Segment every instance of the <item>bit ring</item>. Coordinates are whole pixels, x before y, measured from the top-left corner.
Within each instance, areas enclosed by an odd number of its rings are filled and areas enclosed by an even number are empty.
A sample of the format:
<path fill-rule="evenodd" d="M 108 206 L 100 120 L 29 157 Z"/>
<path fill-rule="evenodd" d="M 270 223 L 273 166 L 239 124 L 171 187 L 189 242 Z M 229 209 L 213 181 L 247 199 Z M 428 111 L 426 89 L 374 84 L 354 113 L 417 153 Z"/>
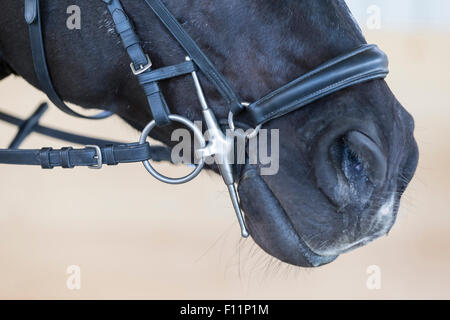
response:
<path fill-rule="evenodd" d="M 170 184 L 183 184 L 188 182 L 194 179 L 202 170 L 205 164 L 205 159 L 206 158 L 202 157 L 194 170 L 189 174 L 183 177 L 179 178 L 173 178 L 163 175 L 153 168 L 149 160 L 142 161 L 144 166 L 151 175 L 158 180 L 165 183 Z M 200 129 L 192 122 L 186 118 L 178 115 L 169 115 L 169 119 L 176 122 L 180 123 L 192 130 L 196 138 L 200 144 L 201 148 L 205 148 L 206 142 Z M 141 144 L 145 143 L 149 134 L 156 126 L 155 119 L 146 126 L 142 132 L 139 142 Z"/>

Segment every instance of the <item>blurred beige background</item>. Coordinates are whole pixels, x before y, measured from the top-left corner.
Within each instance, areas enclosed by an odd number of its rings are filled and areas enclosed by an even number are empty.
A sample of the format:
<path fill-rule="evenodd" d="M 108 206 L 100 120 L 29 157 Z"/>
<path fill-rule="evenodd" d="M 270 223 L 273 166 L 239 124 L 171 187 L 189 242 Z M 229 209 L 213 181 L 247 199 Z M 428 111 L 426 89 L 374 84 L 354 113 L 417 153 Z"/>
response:
<path fill-rule="evenodd" d="M 450 44 L 448 34 L 436 32 L 386 32 L 375 30 L 366 32 L 369 42 L 377 43 L 390 55 L 391 73 L 387 81 L 400 101 L 415 117 L 417 124 L 416 135 L 421 151 L 420 165 L 416 176 L 404 198 L 397 223 L 389 236 L 341 257 L 334 263 L 315 270 L 300 269 L 283 264 L 266 255 L 250 239 L 242 240 L 226 190 L 218 177 L 203 172 L 195 182 L 181 186 L 167 186 L 152 179 L 140 164 L 119 166 L 97 171 L 85 169 L 44 171 L 39 168 L 0 166 L 0 299 L 18 298 L 35 299 L 47 298 L 78 299 L 82 298 L 190 299 L 235 298 L 239 299 L 368 298 L 450 298 L 450 194 L 449 141 L 450 96 L 448 75 L 450 71 Z M 75 132 L 136 142 L 138 134 L 117 118 L 95 123 L 67 117 L 53 107 L 43 118 L 41 123 Z M 23 117 L 29 115 L 43 96 L 17 77 L 0 82 L 1 109 Z M 81 266 L 81 290 L 68 291 L 66 268 L 71 265 Z M 381 267 L 381 290 L 367 290 L 367 268 L 372 265 Z M 64 143 L 34 134 L 22 147 L 29 148 L 46 146 L 61 147 Z M 6 146 L 17 130 L 11 126 L 0 124 L 0 146 Z M 178 169 L 162 167 L 172 174 L 177 174 Z"/>

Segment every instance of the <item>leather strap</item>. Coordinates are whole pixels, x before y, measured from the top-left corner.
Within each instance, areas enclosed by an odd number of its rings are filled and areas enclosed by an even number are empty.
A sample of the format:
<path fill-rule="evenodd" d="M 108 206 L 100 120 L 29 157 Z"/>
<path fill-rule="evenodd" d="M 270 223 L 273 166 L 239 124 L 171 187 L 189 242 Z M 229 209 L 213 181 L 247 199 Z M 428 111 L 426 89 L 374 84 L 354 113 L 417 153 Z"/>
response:
<path fill-rule="evenodd" d="M 235 115 L 244 110 L 240 99 L 222 74 L 217 70 L 213 64 L 184 29 L 176 19 L 164 5 L 160 0 L 145 0 L 150 7 L 169 31 L 176 39 L 189 55 L 203 73 L 214 85 L 225 100 L 228 106 Z"/>
<path fill-rule="evenodd" d="M 57 93 L 53 85 L 49 72 L 46 59 L 45 52 L 42 30 L 42 26 L 40 14 L 40 5 L 39 0 L 25 0 L 25 9 L 24 13 L 25 19 L 29 27 L 30 43 L 35 72 L 41 90 L 45 92 L 51 101 L 61 110 L 67 114 L 81 118 L 95 120 L 107 118 L 113 114 L 111 111 L 105 111 L 93 116 L 86 116 L 76 112 L 66 105 Z"/>
<path fill-rule="evenodd" d="M 8 148 L 11 149 L 18 149 L 21 144 L 35 129 L 38 124 L 40 119 L 47 110 L 48 108 L 48 104 L 43 102 L 38 108 L 31 116 L 30 118 L 20 124 L 18 133 L 10 144 Z"/>
<path fill-rule="evenodd" d="M 382 79 L 386 77 L 389 72 L 387 56 L 375 45 L 365 45 L 350 53 L 346 54 L 329 61 L 321 66 L 253 103 L 246 110 L 250 115 L 252 125 L 256 126 L 294 111 L 323 97 L 351 86 L 374 79 Z"/>
<path fill-rule="evenodd" d="M 110 144 L 123 144 L 123 142 L 119 142 L 94 138 L 87 137 L 66 132 L 44 126 L 43 126 L 38 123 L 34 123 L 34 126 L 27 126 L 31 129 L 27 130 L 28 135 L 33 132 L 36 132 L 46 136 L 76 144 L 83 145 L 95 145 L 104 146 Z M 21 128 L 27 125 L 25 124 L 30 121 L 30 119 L 24 120 L 18 118 L 3 112 L 0 112 L 0 120 L 12 124 Z M 21 143 L 14 143 L 14 147 L 17 148 Z M 24 138 L 20 132 L 21 131 L 19 128 L 19 134 L 23 137 L 19 140 L 23 140 Z M 31 118 L 33 118 L 37 112 L 39 114 L 39 110 L 33 114 Z M 33 119 L 32 122 L 35 122 Z"/>
<path fill-rule="evenodd" d="M 138 76 L 140 83 L 149 83 L 173 78 L 184 75 L 189 74 L 196 71 L 196 67 L 192 61 L 187 61 L 176 65 L 160 68 L 150 72 L 144 73 Z"/>
<path fill-rule="evenodd" d="M 17 149 L 26 137 L 33 132 L 36 132 L 53 138 L 80 145 L 95 145 L 101 148 L 105 148 L 105 152 L 109 153 L 107 146 L 120 145 L 126 145 L 126 143 L 83 136 L 70 133 L 47 127 L 40 125 L 38 122 L 40 118 L 47 109 L 47 104 L 41 104 L 29 119 L 23 120 L 2 112 L 0 112 L 0 120 L 7 122 L 20 128 L 16 137 L 9 147 L 12 148 Z M 171 162 L 171 151 L 169 148 L 162 146 L 150 146 L 151 159 L 154 161 L 166 161 Z M 14 163 L 11 158 L 11 154 L 7 154 L 9 163 Z M 0 163 L 6 163 L 2 159 L 3 154 L 0 151 Z M 141 155 L 137 155 L 136 162 L 140 159 Z M 105 159 L 107 160 L 112 158 L 107 155 Z M 16 154 L 20 154 L 20 150 L 16 150 Z"/>
<path fill-rule="evenodd" d="M 154 119 L 159 127 L 170 125 L 171 121 L 169 118 L 170 112 L 166 102 L 158 84 L 157 81 L 142 81 L 146 76 L 152 72 L 150 58 L 145 54 L 140 42 L 139 38 L 135 32 L 132 24 L 126 14 L 119 0 L 101 0 L 108 5 L 107 6 L 113 19 L 117 33 L 119 34 L 123 44 L 132 62 L 132 68 L 137 76 L 138 80 L 144 91 L 147 97 L 150 108 Z M 141 73 L 138 71 L 140 70 L 144 71 Z"/>
<path fill-rule="evenodd" d="M 64 148 L 59 150 L 55 150 L 51 148 L 46 148 L 30 150 L 4 149 L 0 150 L 0 163 L 4 164 L 27 165 L 38 165 L 45 169 L 51 169 L 55 167 L 72 168 L 79 166 L 102 167 L 98 164 L 114 165 L 125 163 L 141 162 L 152 158 L 151 153 L 151 149 L 148 143 L 142 144 L 134 143 L 136 144 L 114 145 L 110 145 L 102 147 L 98 149 L 88 146 L 82 149 Z"/>

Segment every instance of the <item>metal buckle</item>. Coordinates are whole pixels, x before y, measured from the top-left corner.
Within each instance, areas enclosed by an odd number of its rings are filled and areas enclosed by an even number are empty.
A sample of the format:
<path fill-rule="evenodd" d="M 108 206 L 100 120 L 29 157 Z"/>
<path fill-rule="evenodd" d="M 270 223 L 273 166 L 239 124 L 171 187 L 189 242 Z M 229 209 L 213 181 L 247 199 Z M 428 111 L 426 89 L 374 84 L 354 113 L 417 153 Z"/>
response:
<path fill-rule="evenodd" d="M 147 64 L 145 65 L 141 65 L 140 64 L 139 69 L 136 69 L 134 64 L 133 61 L 130 65 L 130 67 L 134 75 L 139 75 L 143 73 L 152 67 L 152 62 L 148 54 L 146 54 Z"/>
<path fill-rule="evenodd" d="M 95 145 L 86 145 L 85 148 L 90 148 L 95 150 L 96 152 L 96 156 L 95 154 L 94 159 L 98 160 L 96 165 L 88 166 L 89 169 L 101 169 L 103 165 L 103 162 L 101 149 L 99 146 Z"/>

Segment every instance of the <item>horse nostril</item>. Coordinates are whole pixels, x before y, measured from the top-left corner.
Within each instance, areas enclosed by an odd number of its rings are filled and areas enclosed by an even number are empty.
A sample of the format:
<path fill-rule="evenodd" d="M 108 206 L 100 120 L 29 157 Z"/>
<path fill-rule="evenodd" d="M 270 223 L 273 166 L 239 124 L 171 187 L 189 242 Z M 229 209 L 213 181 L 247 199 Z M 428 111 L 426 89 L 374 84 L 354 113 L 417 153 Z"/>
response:
<path fill-rule="evenodd" d="M 353 205 L 360 208 L 364 207 L 370 199 L 375 189 L 381 187 L 385 181 L 387 169 L 387 161 L 385 155 L 377 144 L 367 135 L 357 130 L 341 130 L 326 133 L 320 138 L 319 145 L 316 150 L 313 161 L 316 180 L 319 187 L 322 191 L 339 209 L 343 209 L 349 205 Z"/>
<path fill-rule="evenodd" d="M 387 170 L 387 161 L 385 155 L 373 140 L 363 133 L 356 131 L 351 131 L 344 136 L 344 142 L 351 155 L 350 159 L 357 159 L 349 163 L 355 167 L 354 170 L 360 172 L 364 171 L 367 179 L 368 179 L 377 187 L 382 185 L 385 179 Z"/>

